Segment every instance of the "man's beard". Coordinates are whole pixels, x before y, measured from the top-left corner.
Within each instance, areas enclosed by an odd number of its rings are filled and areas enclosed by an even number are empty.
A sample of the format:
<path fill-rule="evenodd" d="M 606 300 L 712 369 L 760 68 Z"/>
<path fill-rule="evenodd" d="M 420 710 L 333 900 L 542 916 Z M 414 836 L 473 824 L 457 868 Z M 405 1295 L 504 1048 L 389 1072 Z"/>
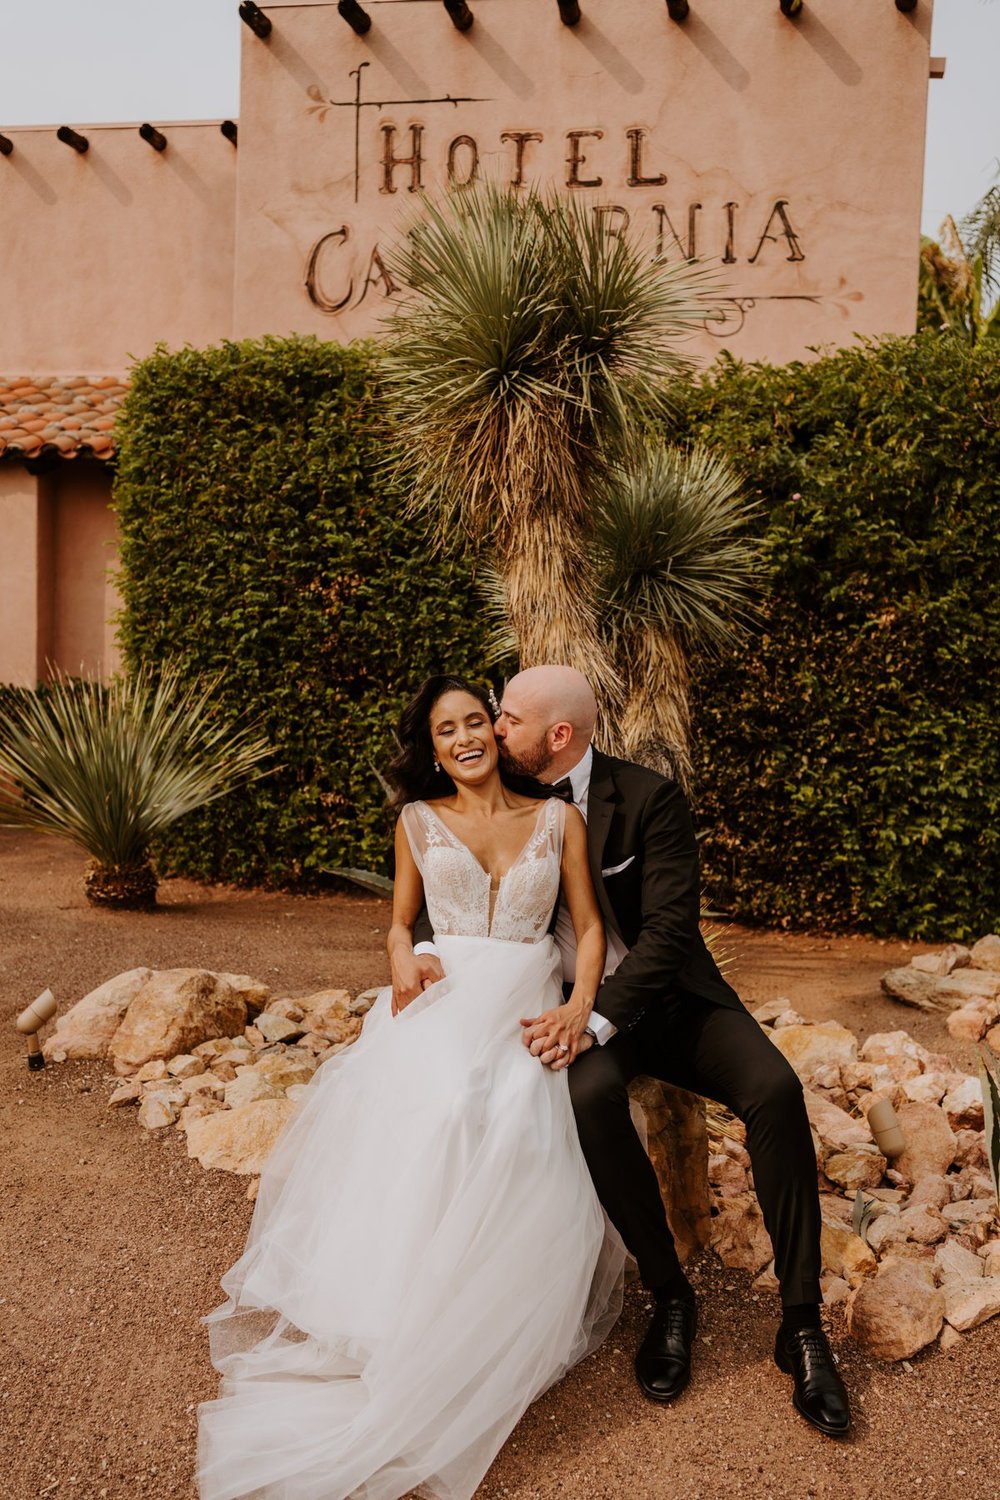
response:
<path fill-rule="evenodd" d="M 519 756 L 511 755 L 505 741 L 498 741 L 498 754 L 502 768 L 514 774 L 538 778 L 551 765 L 552 759 L 543 737 L 533 746 Z"/>

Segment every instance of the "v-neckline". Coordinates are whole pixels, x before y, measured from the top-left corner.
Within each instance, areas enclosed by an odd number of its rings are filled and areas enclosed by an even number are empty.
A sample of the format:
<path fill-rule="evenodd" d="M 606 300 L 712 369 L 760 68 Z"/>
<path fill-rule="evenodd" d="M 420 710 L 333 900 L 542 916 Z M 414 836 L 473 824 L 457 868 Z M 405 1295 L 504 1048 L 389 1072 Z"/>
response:
<path fill-rule="evenodd" d="M 467 843 L 452 830 L 429 802 L 424 800 L 423 804 L 452 841 L 467 853 L 492 888 L 493 878 L 490 872 L 486 869 Z M 537 834 L 540 822 L 549 801 L 554 799 L 542 799 L 539 811 L 530 834 L 505 872 L 497 878 L 497 890 L 520 861 Z"/>

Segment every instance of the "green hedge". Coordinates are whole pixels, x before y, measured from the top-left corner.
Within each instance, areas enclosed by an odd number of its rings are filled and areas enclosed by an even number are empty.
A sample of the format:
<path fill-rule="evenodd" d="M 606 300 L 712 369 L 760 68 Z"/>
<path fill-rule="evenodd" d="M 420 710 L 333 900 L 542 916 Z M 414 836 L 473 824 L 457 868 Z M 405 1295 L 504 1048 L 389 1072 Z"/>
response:
<path fill-rule="evenodd" d="M 972 938 L 1000 924 L 1000 353 L 925 334 L 782 368 L 725 364 L 687 395 L 676 436 L 705 439 L 733 459 L 757 497 L 772 585 L 760 636 L 719 662 L 698 664 L 694 689 L 699 819 L 708 892 L 717 904 L 745 918 L 809 925 L 849 925 L 922 938 Z"/>
<path fill-rule="evenodd" d="M 159 352 L 137 366 L 121 423 L 115 495 L 122 535 L 123 643 L 128 661 L 179 659 L 195 673 L 225 672 L 219 694 L 234 714 L 249 710 L 275 744 L 280 771 L 178 824 L 158 849 L 159 863 L 204 878 L 270 884 L 311 884 L 330 866 L 386 867 L 387 828 L 377 776 L 391 752 L 393 722 L 413 687 L 431 671 L 478 672 L 485 633 L 466 564 L 439 558 L 380 479 L 384 439 L 377 426 L 375 372 L 371 350 L 302 339 L 266 339 L 199 351 Z"/>

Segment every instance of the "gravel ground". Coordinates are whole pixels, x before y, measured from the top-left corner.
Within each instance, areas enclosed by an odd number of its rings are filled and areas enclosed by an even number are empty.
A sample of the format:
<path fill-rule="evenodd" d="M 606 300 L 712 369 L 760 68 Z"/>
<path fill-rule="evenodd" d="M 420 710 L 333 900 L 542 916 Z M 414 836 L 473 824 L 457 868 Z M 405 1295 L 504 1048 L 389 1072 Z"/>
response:
<path fill-rule="evenodd" d="M 333 983 L 357 990 L 385 979 L 386 904 L 363 896 L 300 898 L 166 882 L 156 914 L 117 915 L 93 911 L 82 897 L 79 856 L 51 840 L 0 829 L 0 1125 L 3 1131 L 0 1316 L 0 1498 L 192 1500 L 196 1403 L 217 1393 L 200 1318 L 221 1300 L 218 1278 L 241 1252 L 251 1213 L 244 1178 L 203 1170 L 186 1156 L 182 1134 L 140 1130 L 133 1110 L 108 1110 L 104 1064 L 69 1063 L 29 1075 L 12 1017 L 48 984 L 64 1009 L 99 982 L 131 966 L 199 966 L 252 974 L 291 994 Z M 629 1288 L 624 1316 L 608 1343 L 528 1411 L 479 1491 L 482 1500 L 561 1496 L 578 1500 L 719 1500 L 736 1494 L 778 1500 L 820 1496 L 853 1500 L 886 1490 L 901 1500 L 1000 1500 L 994 1399 L 1000 1348 L 1000 1319 L 966 1336 L 953 1352 L 923 1354 L 907 1369 L 878 1365 L 832 1329 L 858 1415 L 854 1434 L 847 1442 L 826 1441 L 801 1421 L 789 1405 L 790 1384 L 770 1360 L 777 1299 L 752 1293 L 747 1278 L 704 1256 L 692 1270 L 703 1295 L 695 1378 L 687 1394 L 670 1409 L 646 1403 L 635 1388 L 630 1361 L 645 1320 L 642 1289 Z M 901 1028 L 969 1068 L 972 1051 L 950 1041 L 939 1019 L 903 1010 L 881 998 L 877 978 L 914 951 L 905 944 L 732 929 L 727 934 L 734 983 L 751 1006 L 784 995 L 806 1016 L 839 1019 L 860 1034 Z"/>

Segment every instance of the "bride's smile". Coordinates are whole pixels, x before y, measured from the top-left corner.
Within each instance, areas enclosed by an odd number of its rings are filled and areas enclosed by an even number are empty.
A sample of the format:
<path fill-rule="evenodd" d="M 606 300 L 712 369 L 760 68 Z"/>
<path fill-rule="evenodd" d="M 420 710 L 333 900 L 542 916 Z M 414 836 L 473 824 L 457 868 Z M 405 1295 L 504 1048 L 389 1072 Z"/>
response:
<path fill-rule="evenodd" d="M 431 731 L 433 750 L 441 768 L 459 785 L 476 785 L 489 779 L 497 766 L 498 754 L 492 724 L 478 701 L 469 694 L 453 691 L 444 694 L 435 707 Z"/>

